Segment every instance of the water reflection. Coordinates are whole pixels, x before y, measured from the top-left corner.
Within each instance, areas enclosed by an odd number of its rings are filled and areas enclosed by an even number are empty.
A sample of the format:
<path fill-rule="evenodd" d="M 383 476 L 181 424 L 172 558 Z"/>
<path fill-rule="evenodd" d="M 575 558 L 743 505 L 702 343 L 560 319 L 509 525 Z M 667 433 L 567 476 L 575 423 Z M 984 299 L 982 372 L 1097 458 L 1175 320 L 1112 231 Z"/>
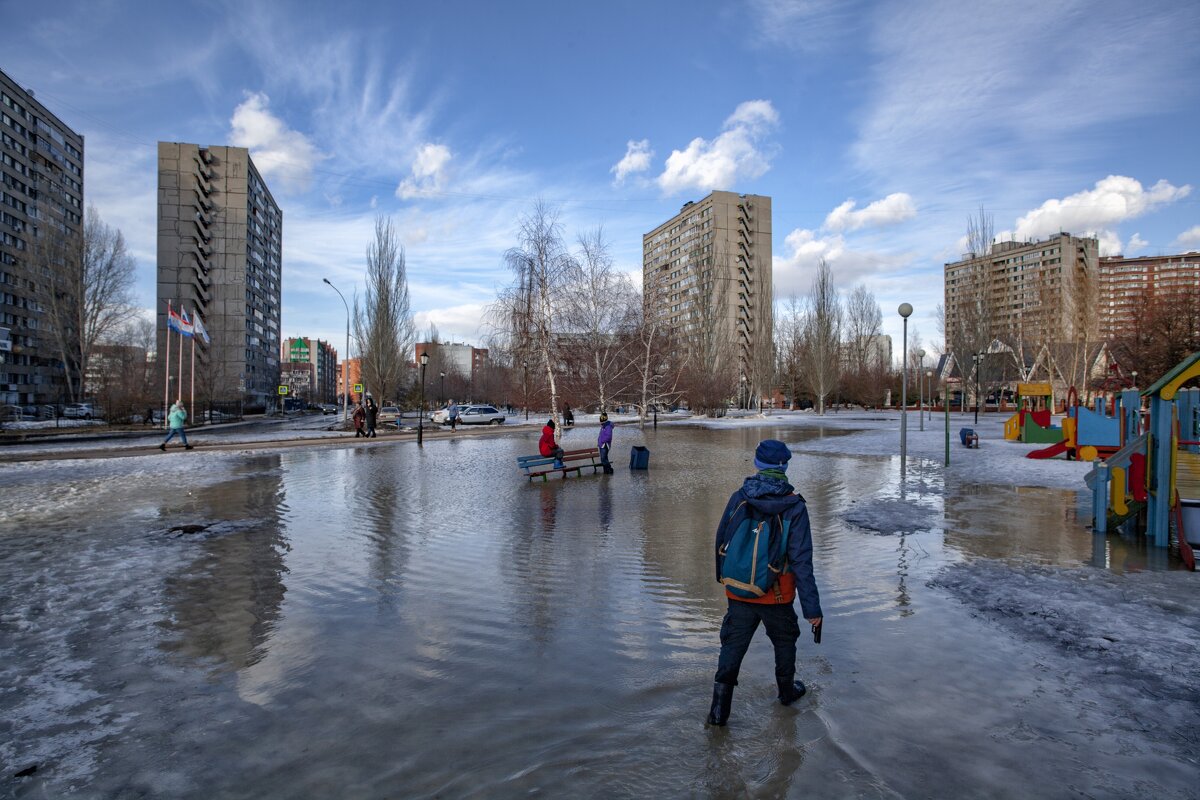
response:
<path fill-rule="evenodd" d="M 248 462 L 242 475 L 204 492 L 194 492 L 161 507 L 160 514 L 163 520 L 191 519 L 214 527 L 217 533 L 210 538 L 202 534 L 185 545 L 197 548 L 200 553 L 184 568 L 164 578 L 164 596 L 169 609 L 167 629 L 176 634 L 162 643 L 164 650 L 236 670 L 258 663 L 265 655 L 268 642 L 279 616 L 286 590 L 283 577 L 288 572 L 284 560 L 287 548 L 279 520 L 286 511 L 279 456 L 265 456 Z M 221 522 L 242 523 L 222 533 Z"/>

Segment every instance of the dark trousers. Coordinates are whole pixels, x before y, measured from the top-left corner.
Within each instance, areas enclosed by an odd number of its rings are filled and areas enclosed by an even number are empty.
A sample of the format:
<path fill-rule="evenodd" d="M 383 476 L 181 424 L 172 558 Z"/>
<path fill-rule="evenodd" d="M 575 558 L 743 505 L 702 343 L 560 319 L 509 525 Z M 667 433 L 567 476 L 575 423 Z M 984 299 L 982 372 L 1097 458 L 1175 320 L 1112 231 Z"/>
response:
<path fill-rule="evenodd" d="M 604 474 L 613 474 L 614 471 L 610 463 L 609 456 L 610 446 L 606 445 L 599 448 L 601 462 Z"/>
<path fill-rule="evenodd" d="M 715 682 L 737 686 L 741 662 L 761 621 L 775 650 L 775 674 L 778 679 L 790 682 L 794 678 L 796 662 L 796 645 L 800 632 L 797 615 L 791 603 L 772 604 L 758 603 L 748 603 L 728 598 L 728 609 L 723 621 L 720 633 L 721 646 Z"/>

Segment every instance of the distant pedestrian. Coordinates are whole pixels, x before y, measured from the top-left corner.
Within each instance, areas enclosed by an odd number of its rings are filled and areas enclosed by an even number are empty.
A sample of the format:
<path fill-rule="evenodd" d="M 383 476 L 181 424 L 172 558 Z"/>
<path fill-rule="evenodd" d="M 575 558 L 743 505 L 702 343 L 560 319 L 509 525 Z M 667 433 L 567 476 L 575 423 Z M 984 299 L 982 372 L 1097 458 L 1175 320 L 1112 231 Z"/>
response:
<path fill-rule="evenodd" d="M 447 413 L 447 419 L 452 431 L 456 431 L 456 427 L 459 420 L 459 407 L 455 401 L 451 399 L 448 406 Z"/>
<path fill-rule="evenodd" d="M 574 417 L 569 404 L 564 404 L 563 420 L 564 427 L 573 427 L 574 423 Z"/>
<path fill-rule="evenodd" d="M 354 438 L 365 437 L 366 435 L 364 429 L 366 421 L 366 412 L 361 402 L 356 407 L 352 415 L 353 422 L 356 433 Z"/>
<path fill-rule="evenodd" d="M 188 451 L 194 448 L 188 443 L 184 427 L 188 414 L 181 400 L 173 405 L 168 416 L 169 431 L 167 436 L 164 441 L 160 444 L 159 449 L 165 451 L 166 445 L 171 439 L 177 435 L 181 438 L 183 444 Z"/>
<path fill-rule="evenodd" d="M 366 417 L 366 438 L 377 438 L 376 426 L 379 410 L 372 399 L 368 399 L 365 411 Z"/>
<path fill-rule="evenodd" d="M 609 458 L 609 451 L 611 447 L 613 426 L 609 419 L 607 414 L 602 412 L 600 416 L 600 421 L 601 425 L 598 437 L 597 444 L 604 473 L 609 475 L 614 474 L 614 470 L 611 465 Z"/>
<path fill-rule="evenodd" d="M 541 437 L 539 441 L 539 452 L 544 457 L 555 457 L 555 468 L 561 468 L 563 464 L 562 460 L 564 452 L 555 440 L 555 421 L 551 418 L 543 428 Z"/>
<path fill-rule="evenodd" d="M 144 425 L 154 425 L 154 412 L 152 407 L 148 407 L 144 419 Z"/>
<path fill-rule="evenodd" d="M 729 716 L 733 691 L 737 684 L 740 667 L 758 625 L 762 623 L 774 647 L 778 700 L 785 706 L 797 701 L 807 690 L 802 682 L 794 680 L 799 624 L 792 604 L 798 595 L 804 616 L 817 634 L 824 620 L 813 570 L 811 529 L 805 501 L 787 480 L 786 472 L 791 453 L 783 442 L 764 439 L 755 450 L 754 464 L 759 472 L 745 479 L 742 487 L 731 495 L 717 528 L 715 550 L 717 580 L 725 586 L 728 606 L 720 631 L 721 646 L 708 724 L 724 726 Z M 758 544 L 765 529 L 767 535 L 766 553 L 761 553 Z M 761 575 L 776 577 L 764 579 L 762 584 L 748 582 Z M 750 576 L 741 576 L 741 569 L 748 563 Z"/>

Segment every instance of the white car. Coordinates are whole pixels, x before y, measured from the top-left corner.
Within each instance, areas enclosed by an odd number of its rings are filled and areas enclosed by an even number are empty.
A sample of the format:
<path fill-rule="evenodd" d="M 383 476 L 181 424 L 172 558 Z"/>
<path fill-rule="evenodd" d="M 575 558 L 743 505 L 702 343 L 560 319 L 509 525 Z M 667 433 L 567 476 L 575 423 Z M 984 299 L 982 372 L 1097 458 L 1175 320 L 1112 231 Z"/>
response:
<path fill-rule="evenodd" d="M 95 414 L 94 407 L 89 403 L 74 403 L 64 406 L 63 412 L 63 416 L 67 418 L 92 419 Z"/>
<path fill-rule="evenodd" d="M 502 425 L 505 420 L 505 415 L 493 406 L 482 404 L 459 405 L 459 424 L 481 424 Z M 437 411 L 431 416 L 431 420 L 436 423 L 443 424 L 449 424 L 448 409 L 444 408 Z"/>
<path fill-rule="evenodd" d="M 382 406 L 379 411 L 376 420 L 378 424 L 389 423 L 397 423 L 401 415 L 400 409 L 396 406 Z"/>

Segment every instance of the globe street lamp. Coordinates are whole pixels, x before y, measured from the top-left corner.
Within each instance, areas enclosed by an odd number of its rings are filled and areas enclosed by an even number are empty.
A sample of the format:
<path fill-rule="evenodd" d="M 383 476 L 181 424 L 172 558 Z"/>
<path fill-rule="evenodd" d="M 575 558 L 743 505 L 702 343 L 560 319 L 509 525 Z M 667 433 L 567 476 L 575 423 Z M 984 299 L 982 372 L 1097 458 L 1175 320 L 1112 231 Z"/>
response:
<path fill-rule="evenodd" d="M 439 404 L 443 402 L 445 397 L 444 388 L 445 371 L 440 371 L 440 383 L 439 400 Z"/>
<path fill-rule="evenodd" d="M 429 357 L 428 352 L 422 352 L 419 359 L 421 368 L 420 375 L 421 388 L 419 404 L 420 408 L 418 426 L 418 442 L 419 446 L 423 446 L 423 426 L 424 410 L 425 388 L 425 372 Z"/>
<path fill-rule="evenodd" d="M 927 395 L 928 401 L 926 407 L 926 413 L 927 417 L 931 422 L 932 416 L 932 409 L 935 398 L 933 394 L 933 371 L 930 370 L 925 372 L 926 378 Z"/>
<path fill-rule="evenodd" d="M 346 346 L 345 353 L 343 357 L 343 416 L 344 420 L 349 418 L 348 405 L 348 396 L 350 391 L 349 378 L 349 367 L 348 362 L 350 355 L 349 345 L 350 339 L 350 314 L 348 306 L 343 295 L 327 278 L 323 278 L 323 282 L 329 285 L 340 297 L 346 309 L 346 315 L 347 319 L 346 328 Z"/>
<path fill-rule="evenodd" d="M 922 348 L 916 351 L 919 360 L 918 369 L 918 391 L 919 399 L 918 403 L 920 430 L 924 432 L 924 397 L 925 389 L 923 379 L 924 368 L 923 365 L 923 360 L 926 353 Z"/>
<path fill-rule="evenodd" d="M 906 393 L 907 383 L 907 320 L 913 311 L 912 305 L 906 302 L 901 304 L 898 308 L 898 312 L 903 319 L 902 360 L 902 405 L 901 428 L 901 455 L 902 463 L 906 456 L 906 447 L 907 397 Z"/>

